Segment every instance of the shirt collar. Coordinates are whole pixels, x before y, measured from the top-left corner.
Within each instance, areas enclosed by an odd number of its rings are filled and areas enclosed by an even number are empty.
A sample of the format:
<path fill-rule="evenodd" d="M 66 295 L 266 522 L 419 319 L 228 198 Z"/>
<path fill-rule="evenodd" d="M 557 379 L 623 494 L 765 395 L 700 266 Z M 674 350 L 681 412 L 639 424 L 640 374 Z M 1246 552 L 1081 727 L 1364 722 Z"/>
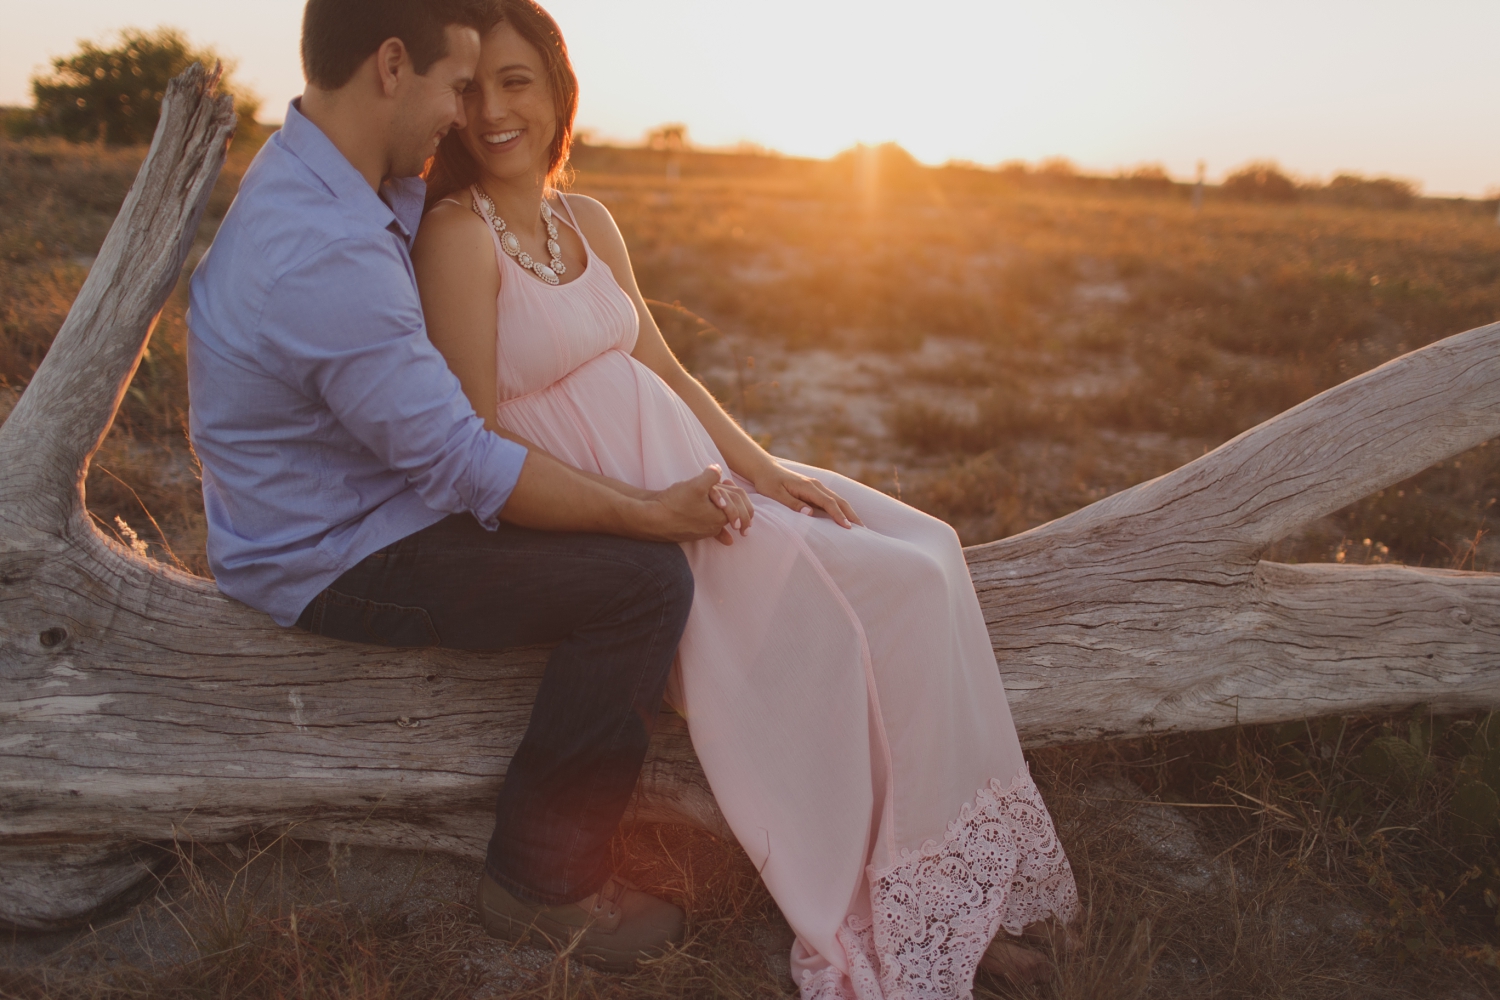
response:
<path fill-rule="evenodd" d="M 308 166 L 338 199 L 351 202 L 383 228 L 393 228 L 409 245 L 420 223 L 426 194 L 426 183 L 419 177 L 387 179 L 377 196 L 364 178 L 321 130 L 300 112 L 299 98 L 294 98 L 289 104 L 281 133 L 281 141 L 285 148 Z"/>

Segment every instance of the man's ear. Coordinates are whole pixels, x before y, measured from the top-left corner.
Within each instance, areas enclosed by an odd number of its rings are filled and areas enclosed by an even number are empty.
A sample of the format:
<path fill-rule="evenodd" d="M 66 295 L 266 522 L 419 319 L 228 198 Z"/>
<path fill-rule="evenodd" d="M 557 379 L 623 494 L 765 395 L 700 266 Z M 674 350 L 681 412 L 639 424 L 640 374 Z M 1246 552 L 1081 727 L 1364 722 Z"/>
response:
<path fill-rule="evenodd" d="M 401 38 L 393 37 L 386 40 L 377 50 L 374 57 L 378 79 L 384 96 L 389 98 L 395 96 L 400 83 L 413 72 L 413 67 L 407 50 Z"/>

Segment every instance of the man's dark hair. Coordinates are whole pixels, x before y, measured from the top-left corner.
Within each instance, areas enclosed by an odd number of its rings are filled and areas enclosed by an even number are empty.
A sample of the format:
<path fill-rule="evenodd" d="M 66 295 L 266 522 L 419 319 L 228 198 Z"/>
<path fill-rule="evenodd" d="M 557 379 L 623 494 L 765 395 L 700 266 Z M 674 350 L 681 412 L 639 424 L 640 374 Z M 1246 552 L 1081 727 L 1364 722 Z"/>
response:
<path fill-rule="evenodd" d="M 405 46 L 418 73 L 425 74 L 433 64 L 447 55 L 446 27 L 453 25 L 471 27 L 484 34 L 501 19 L 496 0 L 308 0 L 304 13 L 301 48 L 304 74 L 308 82 L 324 90 L 336 90 L 348 83 L 360 65 L 389 38 L 399 38 Z"/>

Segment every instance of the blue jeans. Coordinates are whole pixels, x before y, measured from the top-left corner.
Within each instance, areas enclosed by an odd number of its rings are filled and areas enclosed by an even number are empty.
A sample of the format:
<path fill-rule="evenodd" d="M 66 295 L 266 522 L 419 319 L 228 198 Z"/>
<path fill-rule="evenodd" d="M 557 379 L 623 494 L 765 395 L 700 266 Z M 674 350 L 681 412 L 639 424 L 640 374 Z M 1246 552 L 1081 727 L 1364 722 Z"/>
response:
<path fill-rule="evenodd" d="M 608 877 L 607 846 L 633 793 L 692 600 L 693 580 L 681 547 L 594 534 L 540 532 L 503 524 L 494 532 L 485 531 L 470 515 L 453 515 L 366 558 L 313 600 L 300 616 L 297 626 L 332 638 L 391 646 L 430 646 L 489 651 L 555 641 L 528 726 L 500 790 L 486 865 L 488 873 L 516 896 L 541 904 L 571 903 L 597 891 Z"/>

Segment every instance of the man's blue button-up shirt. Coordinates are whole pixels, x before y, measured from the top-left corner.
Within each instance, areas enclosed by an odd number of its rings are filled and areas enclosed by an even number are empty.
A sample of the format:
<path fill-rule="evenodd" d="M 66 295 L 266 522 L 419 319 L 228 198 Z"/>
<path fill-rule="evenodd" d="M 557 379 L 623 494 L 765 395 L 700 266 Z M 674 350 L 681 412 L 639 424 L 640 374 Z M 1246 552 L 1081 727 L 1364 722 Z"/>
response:
<path fill-rule="evenodd" d="M 469 512 L 491 528 L 519 477 L 526 450 L 486 430 L 444 360 L 428 340 L 408 248 L 421 216 L 425 187 L 417 178 L 388 183 L 378 195 L 294 101 L 283 126 L 258 153 L 191 285 L 189 328 L 190 435 L 202 467 L 209 561 L 221 590 L 289 626 L 318 593 L 366 556 L 453 513 Z"/>

